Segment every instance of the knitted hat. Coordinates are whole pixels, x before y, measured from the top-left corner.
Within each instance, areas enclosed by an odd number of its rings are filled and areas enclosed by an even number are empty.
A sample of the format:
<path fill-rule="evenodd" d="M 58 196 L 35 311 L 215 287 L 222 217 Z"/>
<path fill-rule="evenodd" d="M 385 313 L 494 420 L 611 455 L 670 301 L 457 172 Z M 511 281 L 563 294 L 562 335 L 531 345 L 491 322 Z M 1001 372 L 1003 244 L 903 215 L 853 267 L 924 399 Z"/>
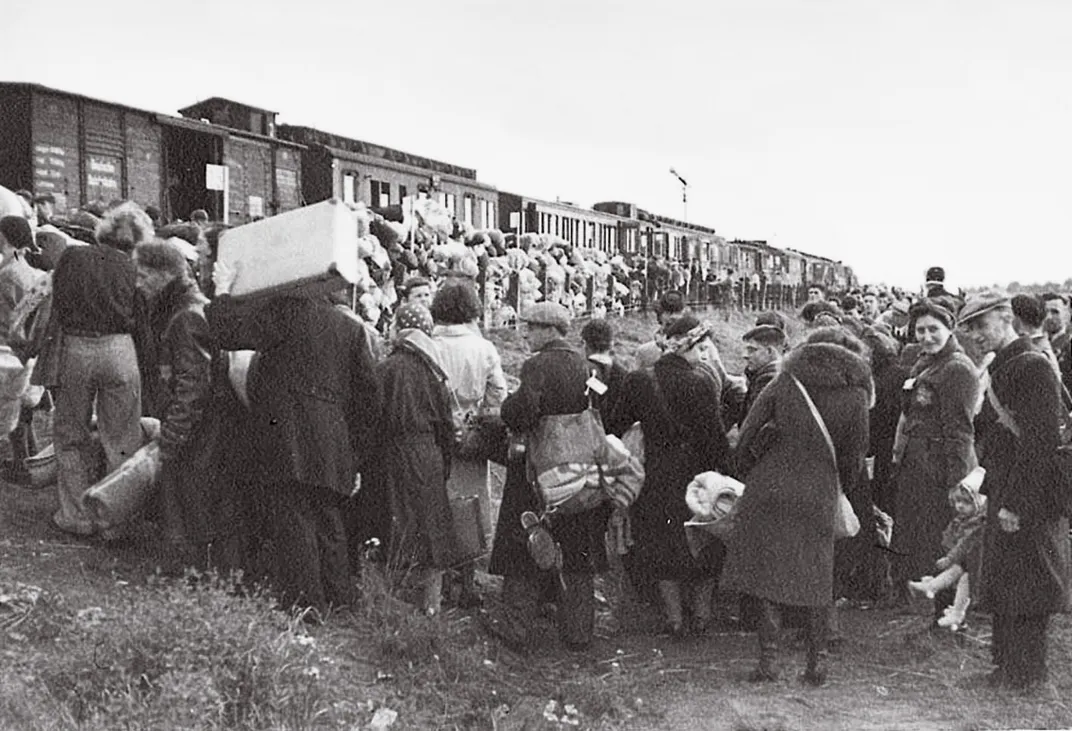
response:
<path fill-rule="evenodd" d="M 909 310 L 909 316 L 912 320 L 916 320 L 924 316 L 931 316 L 943 323 L 950 330 L 954 329 L 956 325 L 955 315 L 950 309 L 934 299 L 929 298 L 925 298 L 913 304 Z"/>
<path fill-rule="evenodd" d="M 21 216 L 10 215 L 0 218 L 0 232 L 11 246 L 18 250 L 34 249 L 34 237 L 28 221 Z"/>
<path fill-rule="evenodd" d="M 400 306 L 395 313 L 395 326 L 399 331 L 407 329 L 417 329 L 431 336 L 434 326 L 433 319 L 427 307 L 417 303 L 407 303 Z"/>

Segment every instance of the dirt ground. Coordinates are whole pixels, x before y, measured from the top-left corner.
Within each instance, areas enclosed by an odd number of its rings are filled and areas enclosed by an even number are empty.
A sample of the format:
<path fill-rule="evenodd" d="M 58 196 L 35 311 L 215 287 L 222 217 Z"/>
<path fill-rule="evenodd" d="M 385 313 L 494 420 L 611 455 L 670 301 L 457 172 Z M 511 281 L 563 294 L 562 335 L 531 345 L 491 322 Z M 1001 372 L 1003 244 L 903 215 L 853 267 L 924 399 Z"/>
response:
<path fill-rule="evenodd" d="M 974 681 L 988 669 L 989 624 L 985 615 L 972 615 L 966 632 L 930 632 L 924 605 L 906 613 L 846 606 L 841 610 L 843 644 L 828 655 L 829 682 L 820 689 L 805 688 L 796 678 L 803 666 L 803 649 L 787 629 L 780 659 L 782 680 L 758 686 L 745 681 L 754 661 L 755 638 L 728 623 L 733 604 L 721 605 L 725 622 L 707 635 L 676 641 L 657 635 L 654 611 L 628 597 L 613 574 L 599 583 L 601 600 L 596 644 L 587 653 L 567 654 L 548 628 L 547 639 L 532 656 L 516 656 L 473 627 L 468 640 L 482 649 L 484 667 L 472 669 L 488 678 L 486 694 L 509 694 L 509 702 L 483 716 L 471 727 L 503 729 L 577 728 L 662 729 L 901 729 L 1072 728 L 1072 624 L 1068 616 L 1057 617 L 1051 626 L 1050 683 L 1029 695 L 989 690 Z M 152 535 L 115 546 L 66 536 L 50 526 L 48 519 L 56 504 L 53 489 L 38 491 L 0 483 L 0 591 L 23 582 L 61 596 L 72 611 L 101 604 L 104 597 L 144 583 L 155 562 Z M 0 623 L 0 671 L 24 649 L 24 638 Z M 376 668 L 366 663 L 353 664 L 354 688 L 371 688 L 378 680 Z M 402 714 L 393 728 L 435 728 L 427 716 Z M 650 331 L 654 323 L 640 322 L 627 337 L 634 344 Z M 548 711 L 552 699 L 561 707 L 576 705 L 580 713 L 570 717 Z M 480 575 L 487 602 L 494 602 L 495 579 Z M 561 679 L 562 693 L 548 694 L 547 678 Z M 470 621 L 452 609 L 442 621 Z M 338 631 L 329 624 L 319 630 L 327 639 Z M 358 658 L 362 650 L 350 644 L 348 652 Z M 731 370 L 737 367 L 736 355 L 726 358 Z M 728 326 L 742 324 L 747 318 L 736 317 Z M 599 690 L 613 686 L 614 697 Z M 510 367 L 521 359 L 511 355 Z"/>

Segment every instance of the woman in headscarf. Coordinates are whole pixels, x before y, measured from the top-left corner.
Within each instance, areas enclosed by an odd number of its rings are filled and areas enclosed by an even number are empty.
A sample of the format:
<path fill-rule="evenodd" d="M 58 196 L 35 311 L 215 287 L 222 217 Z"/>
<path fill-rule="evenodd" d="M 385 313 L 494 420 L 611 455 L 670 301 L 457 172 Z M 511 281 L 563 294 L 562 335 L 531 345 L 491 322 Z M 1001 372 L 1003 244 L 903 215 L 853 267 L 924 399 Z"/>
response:
<path fill-rule="evenodd" d="M 892 575 L 896 602 L 907 603 L 907 582 L 916 577 L 933 573 L 934 563 L 942 555 L 941 540 L 942 532 L 952 516 L 947 497 L 948 490 L 967 475 L 977 464 L 974 448 L 973 418 L 978 391 L 978 379 L 975 368 L 953 335 L 955 320 L 953 312 L 940 302 L 927 298 L 914 304 L 909 313 L 921 352 L 903 386 L 902 412 L 892 458 L 898 469 L 892 545 L 894 556 Z M 951 600 L 950 596 L 935 602 L 937 617 Z"/>
<path fill-rule="evenodd" d="M 440 610 L 443 572 L 455 562 L 455 538 L 446 485 L 450 467 L 453 430 L 447 382 L 439 350 L 432 339 L 433 321 L 427 308 L 419 304 L 404 304 L 398 308 L 392 328 L 393 352 L 375 368 L 382 399 L 382 413 L 379 420 L 377 465 L 391 508 L 390 560 L 393 566 L 417 568 L 422 591 L 419 607 L 431 616 Z"/>
<path fill-rule="evenodd" d="M 850 495 L 862 471 L 868 443 L 868 411 L 874 389 L 862 344 L 841 327 L 815 329 L 805 342 L 785 358 L 781 372 L 761 393 L 742 427 L 738 448 L 740 476 L 747 486 L 737 503 L 734 527 L 728 539 L 723 587 L 758 598 L 761 609 L 758 629 L 759 661 L 750 679 L 757 682 L 777 679 L 774 661 L 778 645 L 778 606 L 806 607 L 808 617 L 805 632 L 808 664 L 802 679 L 813 685 L 821 684 L 826 676 L 819 666 L 821 642 L 833 598 L 835 509 L 839 489 Z M 771 439 L 765 426 L 773 424 L 776 436 Z"/>
<path fill-rule="evenodd" d="M 616 405 L 606 417 L 607 433 L 621 434 L 639 420 L 644 434 L 646 479 L 642 491 L 630 511 L 634 545 L 624 560 L 632 581 L 641 589 L 655 581 L 665 610 L 666 630 L 675 637 L 684 634 L 682 599 L 683 583 L 693 589 L 693 630 L 705 631 L 711 619 L 711 597 L 721 565 L 721 544 L 715 543 L 698 560 L 693 557 L 686 540 L 683 525 L 692 515 L 685 501 L 686 487 L 698 473 L 715 470 L 727 474 L 730 466 L 730 449 L 720 413 L 716 384 L 700 368 L 713 357 L 712 328 L 688 313 L 671 323 L 666 330 L 667 347 L 651 371 L 635 371 L 627 376 Z"/>

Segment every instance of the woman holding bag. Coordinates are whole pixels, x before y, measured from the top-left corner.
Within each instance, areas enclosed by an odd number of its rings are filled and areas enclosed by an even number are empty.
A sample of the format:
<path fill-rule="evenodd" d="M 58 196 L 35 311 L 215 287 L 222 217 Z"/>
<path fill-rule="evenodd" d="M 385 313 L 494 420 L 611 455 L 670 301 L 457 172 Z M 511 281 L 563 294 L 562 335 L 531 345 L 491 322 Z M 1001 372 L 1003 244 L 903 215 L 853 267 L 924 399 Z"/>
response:
<path fill-rule="evenodd" d="M 436 293 L 431 306 L 431 312 L 435 325 L 432 336 L 439 349 L 443 369 L 447 375 L 455 426 L 464 423 L 468 416 L 495 420 L 506 393 L 506 383 L 499 354 L 494 345 L 481 335 L 477 322 L 481 313 L 480 298 L 469 280 L 457 280 L 443 285 Z M 487 459 L 456 453 L 452 462 L 451 473 L 447 481 L 447 491 L 450 498 L 475 497 L 479 498 L 481 521 L 480 528 L 487 537 L 492 518 L 487 485 Z M 475 590 L 474 565 L 471 561 L 459 569 L 460 593 L 457 604 L 464 608 L 480 605 L 480 599 Z"/>
<path fill-rule="evenodd" d="M 727 473 L 730 466 L 730 449 L 722 422 L 716 385 L 701 369 L 715 354 L 710 327 L 689 314 L 670 322 L 665 331 L 668 346 L 651 371 L 636 371 L 628 375 L 621 389 L 621 397 L 606 418 L 607 432 L 621 434 L 638 420 L 644 433 L 645 481 L 639 496 L 630 509 L 634 546 L 624 559 L 626 569 L 641 595 L 654 581 L 664 608 L 667 632 L 676 637 L 684 634 L 683 589 L 692 589 L 693 630 L 703 632 L 711 620 L 711 598 L 721 566 L 721 545 L 714 544 L 696 560 L 689 549 L 683 525 L 692 515 L 685 501 L 687 486 L 697 474 L 713 470 Z"/>
<path fill-rule="evenodd" d="M 806 628 L 807 668 L 801 679 L 816 686 L 824 682 L 825 675 L 819 666 L 819 651 L 827 613 L 833 598 L 835 522 L 840 490 L 850 492 L 862 470 L 868 445 L 868 412 L 874 391 L 863 345 L 842 328 L 815 329 L 805 342 L 786 357 L 781 372 L 761 393 L 741 428 L 738 471 L 747 488 L 736 504 L 733 530 L 728 538 L 723 587 L 758 598 L 760 606 L 758 666 L 749 678 L 757 682 L 777 679 L 774 663 L 778 634 L 778 605 L 807 608 L 808 619 Z M 764 450 L 752 449 L 757 439 L 763 440 Z M 774 424 L 774 436 L 763 426 Z"/>

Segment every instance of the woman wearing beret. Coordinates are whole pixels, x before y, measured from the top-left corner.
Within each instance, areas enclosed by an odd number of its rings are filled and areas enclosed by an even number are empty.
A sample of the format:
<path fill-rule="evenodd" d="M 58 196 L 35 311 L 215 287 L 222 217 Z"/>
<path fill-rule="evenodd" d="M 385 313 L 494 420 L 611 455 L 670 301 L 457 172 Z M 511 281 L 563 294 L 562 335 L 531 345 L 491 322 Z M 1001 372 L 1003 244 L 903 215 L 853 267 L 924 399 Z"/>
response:
<path fill-rule="evenodd" d="M 634 545 L 625 559 L 626 568 L 639 590 L 656 582 L 666 615 L 667 630 L 676 637 L 684 632 L 682 589 L 692 589 L 694 630 L 703 631 L 711 620 L 710 600 L 721 565 L 722 544 L 713 545 L 711 555 L 703 554 L 699 562 L 693 557 L 686 541 L 683 525 L 692 515 L 684 500 L 688 484 L 698 473 L 715 470 L 728 474 L 731 453 L 720 412 L 719 395 L 714 381 L 700 368 L 715 356 L 710 328 L 688 313 L 673 321 L 666 329 L 667 348 L 651 371 L 637 370 L 627 376 L 616 405 L 606 417 L 607 432 L 621 434 L 638 420 L 644 432 L 646 478 L 642 491 L 630 511 Z"/>
<path fill-rule="evenodd" d="M 898 469 L 892 545 L 895 598 L 899 603 L 906 598 L 907 582 L 914 577 L 933 573 L 935 561 L 941 557 L 941 534 L 951 516 L 946 492 L 977 465 L 974 449 L 973 417 L 978 393 L 978 379 L 974 365 L 953 336 L 954 314 L 942 303 L 928 297 L 913 305 L 909 313 L 921 352 L 903 386 L 902 411 L 893 457 Z M 936 611 L 940 612 L 948 602 L 935 601 Z"/>

